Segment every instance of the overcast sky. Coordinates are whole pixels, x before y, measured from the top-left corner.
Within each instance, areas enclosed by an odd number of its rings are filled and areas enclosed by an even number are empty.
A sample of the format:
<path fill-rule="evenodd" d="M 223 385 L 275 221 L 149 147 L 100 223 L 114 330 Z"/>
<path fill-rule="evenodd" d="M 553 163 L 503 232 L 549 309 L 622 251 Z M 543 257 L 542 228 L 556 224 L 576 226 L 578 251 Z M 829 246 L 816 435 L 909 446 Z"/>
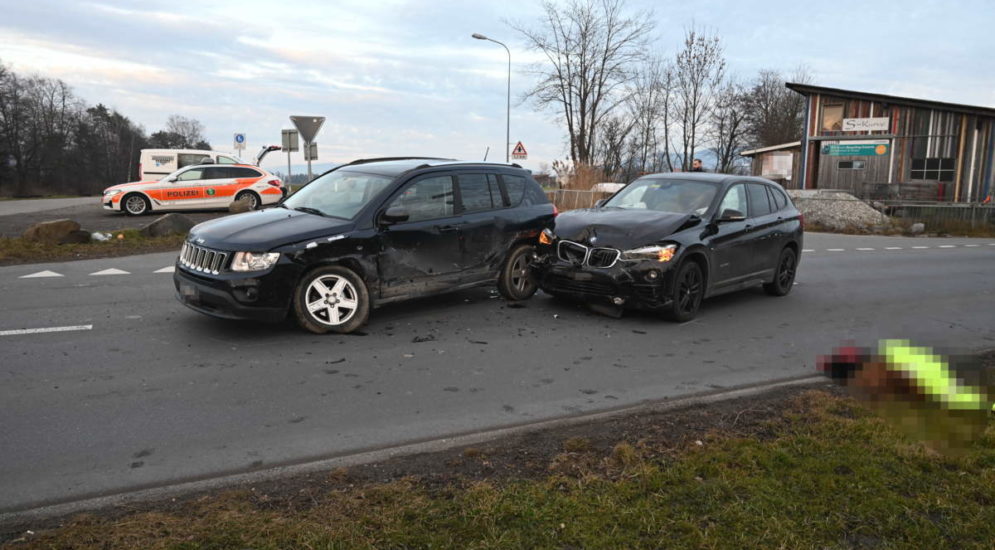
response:
<path fill-rule="evenodd" d="M 265 143 L 279 143 L 281 128 L 290 128 L 288 115 L 324 115 L 328 119 L 317 140 L 322 162 L 341 162 L 369 156 L 426 155 L 479 160 L 490 146 L 490 160 L 503 160 L 507 56 L 499 45 L 469 38 L 476 31 L 507 43 L 513 55 L 511 141 L 523 141 L 529 152 L 528 169 L 565 157 L 564 134 L 549 112 L 539 112 L 518 100 L 531 81 L 526 64 L 537 59 L 507 22 L 533 22 L 541 12 L 538 1 L 361 0 L 236 2 L 160 1 L 0 0 L 0 61 L 20 72 L 65 79 L 85 101 L 113 106 L 150 132 L 161 129 L 170 113 L 197 118 L 205 124 L 207 137 L 216 150 L 230 150 L 234 131 L 247 133 L 247 158 Z M 790 72 L 800 64 L 809 68 L 813 84 L 995 107 L 995 5 L 990 0 L 805 2 L 797 0 L 737 1 L 631 1 L 632 11 L 652 10 L 657 51 L 672 58 L 686 28 L 693 23 L 721 35 L 731 74 L 746 80 L 763 67 Z M 287 158 L 278 154 L 266 163 L 277 169 Z"/>

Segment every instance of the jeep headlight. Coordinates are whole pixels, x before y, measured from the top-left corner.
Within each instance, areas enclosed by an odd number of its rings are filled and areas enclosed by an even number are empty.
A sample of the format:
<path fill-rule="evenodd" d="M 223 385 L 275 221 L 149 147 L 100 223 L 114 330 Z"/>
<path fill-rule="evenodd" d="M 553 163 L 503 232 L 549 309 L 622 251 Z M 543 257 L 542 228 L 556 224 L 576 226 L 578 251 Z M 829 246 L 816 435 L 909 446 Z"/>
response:
<path fill-rule="evenodd" d="M 626 260 L 634 260 L 638 261 L 642 260 L 655 261 L 662 263 L 669 262 L 675 255 L 677 248 L 677 244 L 670 244 L 659 246 L 649 246 L 623 251 L 622 258 Z"/>
<path fill-rule="evenodd" d="M 231 270 L 237 272 L 249 272 L 266 270 L 273 266 L 279 258 L 280 253 L 276 252 L 257 253 L 249 252 L 236 252 L 233 258 L 231 266 Z"/>

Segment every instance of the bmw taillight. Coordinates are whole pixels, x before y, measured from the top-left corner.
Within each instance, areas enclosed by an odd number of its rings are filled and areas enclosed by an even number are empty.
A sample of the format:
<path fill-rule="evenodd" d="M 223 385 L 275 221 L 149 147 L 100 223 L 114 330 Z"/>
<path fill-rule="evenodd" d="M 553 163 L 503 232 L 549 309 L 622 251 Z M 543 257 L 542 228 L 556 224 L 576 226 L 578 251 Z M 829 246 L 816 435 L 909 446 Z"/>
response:
<path fill-rule="evenodd" d="M 801 229 L 804 230 L 804 215 L 800 213 L 798 217 Z"/>
<path fill-rule="evenodd" d="M 272 179 L 266 182 L 266 183 L 272 186 L 279 187 L 281 186 L 281 180 L 277 179 Z"/>
<path fill-rule="evenodd" d="M 559 215 L 559 211 L 555 204 L 553 204 L 553 214 L 554 218 Z"/>
<path fill-rule="evenodd" d="M 141 161 L 138 165 L 138 174 L 136 180 L 142 180 L 143 178 L 142 174 L 143 174 L 142 168 L 142 164 Z"/>

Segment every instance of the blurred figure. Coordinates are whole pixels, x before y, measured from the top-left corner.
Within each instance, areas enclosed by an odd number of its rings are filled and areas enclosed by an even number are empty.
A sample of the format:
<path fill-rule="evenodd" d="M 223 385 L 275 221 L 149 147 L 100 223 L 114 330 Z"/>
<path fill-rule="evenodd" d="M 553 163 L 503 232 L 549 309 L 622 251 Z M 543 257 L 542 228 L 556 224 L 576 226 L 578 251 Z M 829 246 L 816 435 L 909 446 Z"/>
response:
<path fill-rule="evenodd" d="M 701 160 L 696 158 L 697 159 L 693 159 L 692 167 L 691 171 L 694 172 L 704 172 L 706 171 L 703 166 L 703 164 Z"/>
<path fill-rule="evenodd" d="M 882 340 L 876 354 L 867 348 L 851 346 L 837 348 L 832 355 L 818 357 L 818 367 L 822 372 L 857 396 L 869 402 L 876 411 L 907 434 L 926 443 L 935 450 L 941 452 L 961 452 L 983 433 L 988 424 L 993 398 L 983 377 L 979 377 L 977 385 L 969 385 L 950 367 L 948 361 L 927 347 L 914 346 L 906 340 Z"/>

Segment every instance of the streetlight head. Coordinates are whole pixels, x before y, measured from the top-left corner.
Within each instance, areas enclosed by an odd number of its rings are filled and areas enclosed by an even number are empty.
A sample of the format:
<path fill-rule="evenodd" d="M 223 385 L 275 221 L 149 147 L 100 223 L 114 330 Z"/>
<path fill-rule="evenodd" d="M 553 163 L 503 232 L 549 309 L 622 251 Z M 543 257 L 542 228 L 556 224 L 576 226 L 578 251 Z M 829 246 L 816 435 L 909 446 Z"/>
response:
<path fill-rule="evenodd" d="M 471 37 L 480 40 L 488 40 L 488 37 L 479 33 L 473 33 Z"/>

